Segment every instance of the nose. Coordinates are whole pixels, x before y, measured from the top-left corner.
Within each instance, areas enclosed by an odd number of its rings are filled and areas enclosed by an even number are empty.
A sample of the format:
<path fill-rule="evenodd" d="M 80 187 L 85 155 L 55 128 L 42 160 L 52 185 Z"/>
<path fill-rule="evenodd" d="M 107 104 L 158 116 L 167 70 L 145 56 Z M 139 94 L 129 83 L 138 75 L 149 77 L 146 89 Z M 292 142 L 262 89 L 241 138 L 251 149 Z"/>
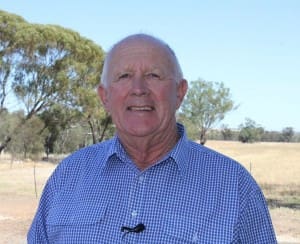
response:
<path fill-rule="evenodd" d="M 142 78 L 144 77 L 135 77 L 132 79 L 131 94 L 133 95 L 140 96 L 147 95 L 149 92 L 148 86 L 146 81 Z"/>

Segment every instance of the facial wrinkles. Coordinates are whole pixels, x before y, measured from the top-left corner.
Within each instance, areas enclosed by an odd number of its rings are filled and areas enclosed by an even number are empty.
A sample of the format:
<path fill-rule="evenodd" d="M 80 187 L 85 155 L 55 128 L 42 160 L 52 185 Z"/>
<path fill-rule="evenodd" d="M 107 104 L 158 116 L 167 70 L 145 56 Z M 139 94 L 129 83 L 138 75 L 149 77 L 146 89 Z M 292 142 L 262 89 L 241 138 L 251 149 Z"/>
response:
<path fill-rule="evenodd" d="M 108 72 L 113 76 L 108 80 L 114 81 L 121 75 L 124 73 L 145 75 L 148 73 L 154 72 L 155 74 L 157 71 L 159 76 L 160 74 L 160 79 L 172 79 L 174 76 L 174 65 L 168 53 L 167 55 L 165 50 L 156 46 L 152 47 L 138 46 L 132 46 L 128 45 L 123 47 L 118 48 L 112 55 L 111 60 L 111 72 Z"/>
<path fill-rule="evenodd" d="M 130 76 L 127 78 L 132 79 L 140 79 L 144 81 L 151 79 L 160 80 L 165 80 L 173 78 L 168 73 L 166 70 L 162 70 L 160 67 L 156 66 L 149 66 L 146 64 L 139 63 L 136 65 L 129 65 L 125 64 L 125 66 L 117 70 L 113 76 L 113 81 L 117 81 L 119 77 L 122 77 L 122 75 L 126 75 Z"/>

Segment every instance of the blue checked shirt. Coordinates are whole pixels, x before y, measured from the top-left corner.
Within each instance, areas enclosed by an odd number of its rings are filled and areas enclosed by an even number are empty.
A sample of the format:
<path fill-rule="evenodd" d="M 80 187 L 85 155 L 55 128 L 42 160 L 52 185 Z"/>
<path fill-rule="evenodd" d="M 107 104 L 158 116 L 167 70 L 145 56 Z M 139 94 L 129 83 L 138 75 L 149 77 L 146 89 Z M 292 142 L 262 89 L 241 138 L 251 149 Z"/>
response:
<path fill-rule="evenodd" d="M 161 160 L 146 170 L 140 171 L 125 152 L 117 137 L 107 141 L 79 150 L 61 162 L 46 184 L 39 207 L 28 234 L 28 243 L 52 243 L 67 244 L 82 243 L 86 244 L 99 243 L 147 243 L 151 244 L 168 243 L 243 243 L 256 244 L 265 243 L 269 244 L 276 243 L 274 232 L 265 200 L 259 187 L 250 175 L 241 165 L 229 158 L 187 139 L 182 125 L 178 124 L 178 130 L 182 136 L 176 146 Z M 139 233 L 129 232 L 121 232 L 121 226 L 133 227 L 140 223 L 145 224 L 145 230 Z"/>

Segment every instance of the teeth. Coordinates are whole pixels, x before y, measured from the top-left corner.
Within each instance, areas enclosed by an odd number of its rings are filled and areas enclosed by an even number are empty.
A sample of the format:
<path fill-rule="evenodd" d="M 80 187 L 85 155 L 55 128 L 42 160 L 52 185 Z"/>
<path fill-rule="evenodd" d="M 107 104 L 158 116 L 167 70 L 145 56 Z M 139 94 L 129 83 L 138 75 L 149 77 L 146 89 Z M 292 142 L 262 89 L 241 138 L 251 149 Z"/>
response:
<path fill-rule="evenodd" d="M 131 110 L 138 111 L 150 111 L 154 109 L 151 107 L 145 106 L 143 107 L 132 107 L 128 108 Z"/>

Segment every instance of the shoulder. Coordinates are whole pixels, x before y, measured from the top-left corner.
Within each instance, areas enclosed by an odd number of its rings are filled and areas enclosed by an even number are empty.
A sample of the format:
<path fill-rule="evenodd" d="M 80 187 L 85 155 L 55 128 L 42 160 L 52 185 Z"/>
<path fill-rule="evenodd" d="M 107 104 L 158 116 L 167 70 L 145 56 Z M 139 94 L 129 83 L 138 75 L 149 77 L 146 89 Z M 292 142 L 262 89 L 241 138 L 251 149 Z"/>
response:
<path fill-rule="evenodd" d="M 99 161 L 99 159 L 105 158 L 112 144 L 112 139 L 106 141 L 88 146 L 80 149 L 74 152 L 64 159 L 61 163 L 67 164 L 71 163 L 74 167 L 74 163 L 85 164 L 89 162 L 91 162 L 96 159 Z"/>
<path fill-rule="evenodd" d="M 266 205 L 262 191 L 259 185 L 247 169 L 239 162 L 223 154 L 201 145 L 194 142 L 189 142 L 190 151 L 189 155 L 190 159 L 190 167 L 189 174 L 195 176 L 192 178 L 202 178 L 205 183 L 206 187 L 211 189 L 211 192 L 217 192 L 221 195 L 225 195 L 230 198 L 229 201 L 235 199 L 238 203 L 241 212 L 250 207 L 250 204 L 257 206 L 261 206 L 265 207 Z"/>
<path fill-rule="evenodd" d="M 212 149 L 197 143 L 189 140 L 188 143 L 189 159 L 194 162 L 198 165 L 203 166 L 207 168 L 212 168 L 213 170 L 224 169 L 228 169 L 236 171 L 242 170 L 243 172 L 244 168 L 239 162 L 238 162 L 234 159 L 230 157 Z"/>
<path fill-rule="evenodd" d="M 85 165 L 88 163 L 94 163 L 95 159 L 98 163 L 101 162 L 106 157 L 112 144 L 113 139 L 111 139 L 106 141 L 88 146 L 80 149 L 74 152 L 64 159 L 61 163 L 67 165 L 71 164 L 73 168 L 74 166 L 75 165 Z"/>
<path fill-rule="evenodd" d="M 80 149 L 74 152 L 65 158 L 60 162 L 51 176 L 49 180 L 57 183 L 57 188 L 63 187 L 68 181 L 68 184 L 76 180 L 81 177 L 81 175 L 97 170 L 101 170 L 104 166 L 109 156 L 110 149 L 113 143 L 111 139 L 106 141 L 88 146 Z"/>
<path fill-rule="evenodd" d="M 258 185 L 252 176 L 249 172 L 241 163 L 230 157 L 207 147 L 192 141 L 188 141 L 188 151 L 189 163 L 191 171 L 195 171 L 200 175 L 221 184 L 230 184 L 235 186 L 237 190 L 250 191 L 255 191 L 259 190 Z"/>

